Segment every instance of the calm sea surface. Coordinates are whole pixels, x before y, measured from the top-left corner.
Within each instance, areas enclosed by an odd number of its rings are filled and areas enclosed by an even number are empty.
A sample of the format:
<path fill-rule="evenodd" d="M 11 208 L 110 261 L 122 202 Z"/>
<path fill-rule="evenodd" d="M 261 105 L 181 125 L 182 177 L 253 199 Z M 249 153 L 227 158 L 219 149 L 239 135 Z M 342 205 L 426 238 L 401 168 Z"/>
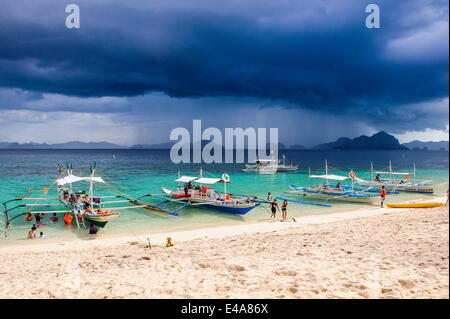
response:
<path fill-rule="evenodd" d="M 448 152 L 434 151 L 283 151 L 287 158 L 300 165 L 300 170 L 294 173 L 278 173 L 274 175 L 261 175 L 242 172 L 243 164 L 173 164 L 170 160 L 168 150 L 0 150 L 0 202 L 25 195 L 36 197 L 42 196 L 40 190 L 53 182 L 57 176 L 57 165 L 71 162 L 74 169 L 85 170 L 74 174 L 86 174 L 90 165 L 96 162 L 98 174 L 105 177 L 114 187 L 120 185 L 120 190 L 133 197 L 148 193 L 161 194 L 160 186 L 174 187 L 178 171 L 186 175 L 198 175 L 201 166 L 207 176 L 219 177 L 224 173 L 230 174 L 232 183 L 227 190 L 233 193 L 256 195 L 265 198 L 268 191 L 277 196 L 289 190 L 288 184 L 307 185 L 311 182 L 307 176 L 310 167 L 312 173 L 323 174 L 325 158 L 336 173 L 347 174 L 352 168 L 360 178 L 370 178 L 370 161 L 377 170 L 386 169 L 390 159 L 396 171 L 411 172 L 415 162 L 418 179 L 431 179 L 436 183 L 448 182 Z M 121 217 L 110 222 L 101 232 L 100 237 L 127 236 L 138 236 L 157 232 L 257 222 L 268 219 L 269 213 L 266 204 L 255 209 L 245 216 L 239 216 L 197 208 L 190 208 L 180 211 L 180 216 L 169 216 L 140 209 L 124 210 Z M 61 222 L 56 224 L 44 225 L 38 229 L 47 235 L 46 241 L 63 241 L 80 238 L 85 240 L 87 231 L 66 226 Z M 315 214 L 325 214 L 350 208 L 355 209 L 365 205 L 332 203 L 333 207 L 328 208 L 290 203 L 288 212 L 290 216 L 298 217 Z M 26 234 L 30 226 L 21 217 L 15 219 L 6 239 L 0 232 L 0 245 L 20 244 L 30 242 L 25 240 Z M 413 199 L 432 198 L 432 195 L 402 194 L 390 197 L 391 202 Z M 46 197 L 54 197 L 57 192 L 50 190 Z M 100 188 L 98 194 L 105 193 Z M 40 239 L 32 242 L 43 242 Z M 28 189 L 34 189 L 30 194 Z"/>

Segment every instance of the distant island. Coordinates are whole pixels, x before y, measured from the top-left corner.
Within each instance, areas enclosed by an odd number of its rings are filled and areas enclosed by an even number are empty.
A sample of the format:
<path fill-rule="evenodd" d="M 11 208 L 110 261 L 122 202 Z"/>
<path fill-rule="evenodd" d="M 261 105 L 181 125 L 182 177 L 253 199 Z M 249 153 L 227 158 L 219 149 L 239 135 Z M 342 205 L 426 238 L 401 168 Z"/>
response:
<path fill-rule="evenodd" d="M 0 142 L 0 149 L 127 149 L 130 147 L 122 146 L 106 142 L 88 142 L 70 141 L 70 142 L 54 144 L 40 143 L 32 143 L 34 142 L 20 144 L 15 142 L 10 143 Z"/>
<path fill-rule="evenodd" d="M 402 144 L 404 146 L 412 150 L 432 150 L 437 151 L 435 150 L 442 151 L 448 151 L 449 149 L 449 142 L 447 141 L 431 142 L 424 142 L 415 140 L 415 141 L 410 142 Z"/>
<path fill-rule="evenodd" d="M 328 143 L 320 144 L 311 149 L 318 150 L 409 150 L 406 146 L 401 145 L 398 140 L 393 136 L 383 131 L 381 131 L 369 137 L 364 135 L 352 139 L 343 137 L 333 142 Z"/>
<path fill-rule="evenodd" d="M 278 150 L 392 150 L 449 151 L 449 141 L 431 142 L 414 141 L 402 144 L 398 140 L 395 136 L 389 134 L 383 131 L 381 131 L 369 137 L 364 135 L 352 139 L 346 137 L 342 137 L 333 142 L 320 144 L 310 148 L 297 144 L 288 147 L 283 143 L 278 143 Z M 173 146 L 175 142 L 170 142 L 155 144 L 138 144 L 131 146 L 123 146 L 106 142 L 91 142 L 69 141 L 71 142 L 53 144 L 41 143 L 34 143 L 0 142 L 0 149 L 131 149 L 135 150 L 154 149 L 169 149 Z M 208 141 L 202 141 L 202 147 L 208 143 Z M 270 144 L 266 144 L 268 149 Z"/>

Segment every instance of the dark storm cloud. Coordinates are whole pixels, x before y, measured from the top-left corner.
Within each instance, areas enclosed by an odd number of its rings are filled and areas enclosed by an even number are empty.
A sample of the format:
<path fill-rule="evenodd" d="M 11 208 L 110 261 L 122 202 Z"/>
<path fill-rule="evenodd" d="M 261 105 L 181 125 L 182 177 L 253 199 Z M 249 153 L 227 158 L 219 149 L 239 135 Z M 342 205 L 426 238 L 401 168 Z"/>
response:
<path fill-rule="evenodd" d="M 224 3 L 213 1 L 130 1 L 127 5 L 114 1 L 77 1 L 81 9 L 81 29 L 65 29 L 64 4 L 60 1 L 44 1 L 27 8 L 27 1 L 7 1 L 0 14 L 0 87 L 14 88 L 43 93 L 55 93 L 80 97 L 133 96 L 158 91 L 174 97 L 249 97 L 264 100 L 285 102 L 286 107 L 298 107 L 340 114 L 354 114 L 367 117 L 375 121 L 395 122 L 409 112 L 405 105 L 423 103 L 448 96 L 448 1 L 378 1 L 382 13 L 381 29 L 368 29 L 364 26 L 366 2 L 358 1 L 231 1 Z M 429 122 L 441 126 L 446 121 Z"/>

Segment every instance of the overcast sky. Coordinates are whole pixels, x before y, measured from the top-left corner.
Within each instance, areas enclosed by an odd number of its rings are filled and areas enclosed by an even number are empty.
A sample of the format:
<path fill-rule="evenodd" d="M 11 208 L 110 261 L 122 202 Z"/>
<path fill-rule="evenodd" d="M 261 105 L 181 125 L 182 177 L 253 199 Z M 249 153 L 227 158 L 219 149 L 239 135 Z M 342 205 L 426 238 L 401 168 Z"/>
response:
<path fill-rule="evenodd" d="M 204 127 L 278 127 L 281 142 L 310 146 L 344 136 L 353 137 L 382 130 L 395 135 L 403 142 L 414 140 L 448 140 L 448 1 L 376 1 L 381 10 L 381 29 L 365 28 L 365 6 L 370 3 L 359 0 L 306 1 L 298 0 L 127 0 L 84 0 L 74 1 L 81 9 L 81 29 L 67 29 L 65 7 L 70 1 L 44 0 L 3 0 L 0 9 L 0 142 L 15 141 L 22 142 L 107 141 L 124 145 L 167 142 L 171 130 L 179 126 L 189 128 L 193 119 L 202 119 Z"/>

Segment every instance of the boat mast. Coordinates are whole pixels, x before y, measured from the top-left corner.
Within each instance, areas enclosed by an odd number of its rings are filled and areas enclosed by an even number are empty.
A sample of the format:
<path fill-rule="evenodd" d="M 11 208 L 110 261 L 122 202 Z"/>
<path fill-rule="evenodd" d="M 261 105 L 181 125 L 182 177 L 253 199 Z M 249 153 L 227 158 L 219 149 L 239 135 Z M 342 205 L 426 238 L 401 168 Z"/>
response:
<path fill-rule="evenodd" d="M 89 192 L 89 199 L 91 207 L 92 207 L 93 201 L 93 179 L 95 172 L 95 168 L 93 168 L 91 167 L 90 181 Z"/>
<path fill-rule="evenodd" d="M 68 176 L 72 174 L 72 166 L 71 162 L 69 167 L 69 163 L 67 163 L 67 166 L 68 170 L 67 168 L 68 174 Z M 70 191 L 72 192 L 72 183 L 70 183 L 69 186 Z"/>
<path fill-rule="evenodd" d="M 414 180 L 414 184 L 416 181 L 416 166 L 414 161 L 413 168 L 413 172 Z"/>
<path fill-rule="evenodd" d="M 352 182 L 352 193 L 354 193 L 354 178 L 351 178 Z M 352 170 L 351 170 L 352 172 L 354 171 Z"/>
<path fill-rule="evenodd" d="M 326 175 L 328 175 L 328 167 L 327 160 L 325 160 L 325 167 Z M 329 182 L 327 178 L 326 180 L 327 186 Z"/>
<path fill-rule="evenodd" d="M 373 162 L 371 162 L 371 181 L 374 181 L 374 178 L 373 173 L 374 175 L 373 170 Z"/>
<path fill-rule="evenodd" d="M 390 159 L 389 164 L 389 177 L 391 181 L 392 179 L 392 164 Z"/>
<path fill-rule="evenodd" d="M 308 185 L 309 187 L 311 185 L 310 180 L 311 182 L 311 176 L 310 178 L 311 174 L 311 168 L 309 165 L 308 172 L 309 181 L 308 179 L 309 182 Z"/>

